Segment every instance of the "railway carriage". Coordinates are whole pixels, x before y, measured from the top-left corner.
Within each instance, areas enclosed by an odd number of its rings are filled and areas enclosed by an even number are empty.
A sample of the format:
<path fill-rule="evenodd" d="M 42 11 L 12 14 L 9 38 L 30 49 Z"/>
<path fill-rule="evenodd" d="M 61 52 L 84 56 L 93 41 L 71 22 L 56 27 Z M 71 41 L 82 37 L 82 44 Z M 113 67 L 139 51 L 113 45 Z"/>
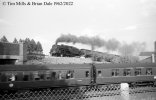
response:
<path fill-rule="evenodd" d="M 91 75 L 90 72 L 91 67 L 90 64 L 51 64 L 49 65 L 0 65 L 0 89 L 5 89 L 10 90 L 15 89 L 28 89 L 45 88 L 60 87 L 67 86 L 71 86 L 86 85 L 90 84 Z"/>
<path fill-rule="evenodd" d="M 138 63 L 136 64 L 60 64 L 40 65 L 0 65 L 0 90 L 10 90 L 31 89 L 50 88 L 61 87 L 82 86 L 90 85 L 109 84 L 116 84 L 123 83 L 125 82 L 130 84 L 131 85 L 138 85 L 142 84 L 147 85 L 154 85 L 156 82 L 156 65 L 155 63 L 145 64 Z"/>
<path fill-rule="evenodd" d="M 129 83 L 131 85 L 151 85 L 155 84 L 156 74 L 156 64 L 154 63 L 138 63 L 134 64 L 97 64 L 95 65 L 96 67 L 97 78 L 96 81 L 97 84 L 102 84 L 104 83 L 106 84 L 115 83 L 113 84 L 118 83 Z"/>

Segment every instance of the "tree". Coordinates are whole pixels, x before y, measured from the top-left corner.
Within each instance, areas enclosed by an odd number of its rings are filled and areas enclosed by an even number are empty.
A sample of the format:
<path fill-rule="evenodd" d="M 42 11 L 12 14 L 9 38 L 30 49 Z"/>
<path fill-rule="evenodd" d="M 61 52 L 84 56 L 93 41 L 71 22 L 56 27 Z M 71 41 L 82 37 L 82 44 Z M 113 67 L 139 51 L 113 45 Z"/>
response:
<path fill-rule="evenodd" d="M 15 37 L 13 43 L 18 43 L 17 39 Z"/>
<path fill-rule="evenodd" d="M 32 39 L 30 42 L 30 48 L 31 48 L 30 52 L 33 53 L 36 49 L 36 42 Z"/>
<path fill-rule="evenodd" d="M 23 43 L 24 42 L 21 38 L 19 41 L 19 43 Z"/>
<path fill-rule="evenodd" d="M 5 36 L 3 36 L 0 40 L 0 42 L 9 42 Z"/>
<path fill-rule="evenodd" d="M 42 47 L 41 43 L 38 41 L 36 47 L 36 51 L 42 53 L 43 50 Z"/>
<path fill-rule="evenodd" d="M 27 47 L 27 52 L 30 53 L 31 52 L 31 48 L 30 43 L 31 42 L 29 38 L 26 38 L 25 40 L 25 44 Z"/>

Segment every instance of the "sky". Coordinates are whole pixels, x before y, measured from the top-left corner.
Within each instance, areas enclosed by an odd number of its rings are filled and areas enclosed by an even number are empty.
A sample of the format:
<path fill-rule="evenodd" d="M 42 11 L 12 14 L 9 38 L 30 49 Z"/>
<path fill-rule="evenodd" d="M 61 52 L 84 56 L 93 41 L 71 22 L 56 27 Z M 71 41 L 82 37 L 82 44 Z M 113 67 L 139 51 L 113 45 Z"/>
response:
<path fill-rule="evenodd" d="M 104 40 L 108 40 L 114 38 L 121 42 L 131 43 L 135 41 L 138 42 L 145 42 L 147 51 L 154 51 L 154 42 L 156 39 L 156 0 L 46 0 L 48 2 L 73 2 L 73 5 L 50 5 L 52 6 L 44 5 L 14 5 L 3 5 L 3 3 L 8 1 L 15 2 L 19 1 L 27 3 L 28 1 L 35 2 L 44 2 L 45 0 L 0 0 L 0 38 L 5 35 L 10 42 L 12 42 L 16 36 L 17 39 L 23 39 L 28 38 L 33 39 L 36 41 L 40 41 L 42 45 L 45 54 L 49 54 L 49 52 L 53 44 L 55 44 L 56 39 L 62 34 L 72 34 L 78 36 L 87 36 L 91 37 L 98 36 Z M 76 45 L 82 48 L 86 48 L 88 46 L 82 45 Z"/>

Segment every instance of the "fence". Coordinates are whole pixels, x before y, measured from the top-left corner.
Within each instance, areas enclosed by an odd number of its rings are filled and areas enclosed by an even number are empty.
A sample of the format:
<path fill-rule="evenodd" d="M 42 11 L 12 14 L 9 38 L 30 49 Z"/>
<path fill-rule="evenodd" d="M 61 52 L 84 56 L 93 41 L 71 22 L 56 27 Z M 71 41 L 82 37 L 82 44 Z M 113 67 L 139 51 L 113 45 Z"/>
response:
<path fill-rule="evenodd" d="M 0 100 L 156 100 L 156 87 L 154 86 L 135 87 L 130 87 L 129 90 L 121 90 L 120 88 L 120 84 L 106 85 L 90 86 L 72 87 L 63 88 L 47 89 L 37 90 L 29 91 L 31 90 L 20 91 L 13 93 L 5 92 L 7 93 L 1 93 L 0 96 Z"/>

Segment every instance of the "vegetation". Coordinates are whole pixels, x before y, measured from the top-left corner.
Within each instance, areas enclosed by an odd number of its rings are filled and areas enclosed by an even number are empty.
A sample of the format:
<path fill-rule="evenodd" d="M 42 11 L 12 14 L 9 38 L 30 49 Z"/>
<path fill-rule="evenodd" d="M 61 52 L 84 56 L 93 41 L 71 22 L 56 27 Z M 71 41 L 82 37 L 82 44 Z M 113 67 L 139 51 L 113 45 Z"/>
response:
<path fill-rule="evenodd" d="M 129 46 L 130 45 L 123 46 L 120 50 L 122 56 L 119 56 L 105 53 L 94 51 L 82 49 L 79 49 L 75 47 L 64 45 L 59 45 L 55 44 L 55 46 L 54 44 L 50 50 L 50 55 L 52 56 L 69 57 L 79 57 L 84 56 L 86 58 L 92 58 L 92 60 L 100 62 L 104 62 L 117 63 L 131 63 L 140 61 L 137 59 L 139 58 L 130 55 L 135 47 Z M 13 43 L 24 43 L 27 47 L 27 58 L 28 60 L 32 60 L 36 59 L 36 60 L 45 58 L 44 57 L 43 50 L 41 43 L 38 40 L 37 42 L 33 39 L 31 39 L 27 38 L 23 40 L 24 39 L 19 39 L 19 42 L 15 37 Z M 3 36 L 0 40 L 0 42 L 9 42 L 5 36 Z M 136 45 L 135 43 L 134 45 Z"/>
<path fill-rule="evenodd" d="M 17 39 L 15 37 L 13 43 L 18 43 Z"/>
<path fill-rule="evenodd" d="M 29 40 L 31 39 L 27 38 L 25 40 L 19 39 L 26 44 L 27 48 L 27 58 L 28 60 L 39 59 L 43 59 L 44 56 L 42 46 L 40 42 L 39 41 L 37 42 L 36 43 L 34 39 Z"/>
<path fill-rule="evenodd" d="M 25 40 L 21 39 L 19 39 L 19 42 L 15 37 L 13 43 L 24 43 L 26 45 L 27 49 L 27 59 L 29 60 L 38 59 L 42 59 L 44 57 L 43 50 L 41 43 L 38 41 L 37 42 L 33 39 L 29 40 L 31 39 L 27 38 Z M 9 42 L 10 43 L 4 35 L 0 40 L 0 42 Z"/>
<path fill-rule="evenodd" d="M 0 39 L 0 42 L 8 42 L 7 38 L 4 36 Z"/>

